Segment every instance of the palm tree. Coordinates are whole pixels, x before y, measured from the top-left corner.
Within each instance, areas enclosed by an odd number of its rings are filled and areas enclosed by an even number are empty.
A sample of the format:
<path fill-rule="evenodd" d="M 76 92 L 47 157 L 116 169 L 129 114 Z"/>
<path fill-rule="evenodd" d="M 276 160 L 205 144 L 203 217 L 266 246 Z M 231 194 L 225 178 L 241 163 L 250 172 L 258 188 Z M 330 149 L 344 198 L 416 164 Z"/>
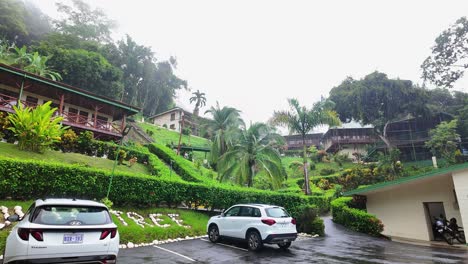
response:
<path fill-rule="evenodd" d="M 288 127 L 291 133 L 298 133 L 302 136 L 303 148 L 303 164 L 307 164 L 307 153 L 306 155 L 307 147 L 305 141 L 305 136 L 314 128 L 320 125 L 324 125 L 335 126 L 340 125 L 340 121 L 336 112 L 332 110 L 334 107 L 334 103 L 328 99 L 324 99 L 314 104 L 312 108 L 308 109 L 304 106 L 300 106 L 297 99 L 287 99 L 292 110 L 288 111 L 275 111 L 271 120 L 270 119 L 271 124 Z M 305 189 L 305 194 L 310 196 L 310 186 L 307 166 L 303 166 L 304 171 Z"/>
<path fill-rule="evenodd" d="M 46 64 L 49 57 L 45 56 L 40 56 L 36 51 L 30 58 L 30 64 L 25 67 L 24 66 L 24 70 L 43 77 L 49 78 L 55 81 L 59 81 L 63 79 L 62 78 L 60 74 L 51 70 L 50 69 Z"/>
<path fill-rule="evenodd" d="M 232 145 L 232 140 L 239 131 L 239 127 L 244 124 L 240 116 L 240 111 L 234 108 L 225 106 L 221 109 L 218 102 L 216 107 L 212 107 L 204 113 L 209 113 L 212 115 L 212 119 L 206 121 L 205 125 L 207 130 L 210 135 L 212 142 L 211 158 L 213 164 L 216 164 L 220 156 L 224 154 L 227 150 L 229 145 Z"/>
<path fill-rule="evenodd" d="M 254 178 L 258 171 L 264 170 L 272 182 L 275 189 L 279 187 L 284 178 L 284 171 L 279 153 L 273 146 L 277 141 L 283 141 L 282 137 L 278 134 L 272 133 L 270 128 L 264 123 L 254 123 L 248 129 L 243 128 L 234 145 L 224 154 L 219 158 L 218 169 L 219 177 L 220 181 L 231 179 L 241 185 L 247 184 L 248 187 L 252 187 Z"/>
<path fill-rule="evenodd" d="M 201 93 L 198 89 L 197 91 L 192 93 L 193 95 L 190 99 L 190 103 L 196 102 L 195 105 L 194 112 L 193 110 L 193 115 L 197 117 L 199 116 L 199 109 L 204 106 L 206 105 L 206 100 L 205 93 Z"/>

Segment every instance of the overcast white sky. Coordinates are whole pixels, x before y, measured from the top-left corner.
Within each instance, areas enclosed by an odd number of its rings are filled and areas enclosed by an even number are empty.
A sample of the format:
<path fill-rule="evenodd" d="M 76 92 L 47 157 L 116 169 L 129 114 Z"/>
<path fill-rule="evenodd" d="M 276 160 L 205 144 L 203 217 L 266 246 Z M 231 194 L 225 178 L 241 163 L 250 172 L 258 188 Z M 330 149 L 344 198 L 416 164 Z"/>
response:
<path fill-rule="evenodd" d="M 428 55 L 436 37 L 460 17 L 468 15 L 468 1 L 443 0 L 437 1 L 420 0 L 358 1 L 282 1 L 264 0 L 201 1 L 187 0 L 148 1 L 136 0 L 114 1 L 98 0 L 89 3 L 105 10 L 109 17 L 117 21 L 119 26 L 116 36 L 120 38 L 127 33 L 139 43 L 152 47 L 158 58 L 166 59 L 172 55 L 178 58 L 178 75 L 187 80 L 191 89 L 206 92 L 208 106 L 214 105 L 218 100 L 221 106 L 228 105 L 240 109 L 246 122 L 265 121 L 271 116 L 274 110 L 287 109 L 287 98 L 298 98 L 302 104 L 310 106 L 322 96 L 327 96 L 330 89 L 349 76 L 360 78 L 376 70 L 386 73 L 391 77 L 397 77 L 420 83 L 420 65 Z M 54 1 L 33 0 L 45 12 L 54 16 Z M 188 100 L 191 92 L 181 92 L 177 100 L 179 105 L 188 109 L 193 109 Z M 467 77 L 456 84 L 457 89 L 467 91 L 468 81 Z"/>

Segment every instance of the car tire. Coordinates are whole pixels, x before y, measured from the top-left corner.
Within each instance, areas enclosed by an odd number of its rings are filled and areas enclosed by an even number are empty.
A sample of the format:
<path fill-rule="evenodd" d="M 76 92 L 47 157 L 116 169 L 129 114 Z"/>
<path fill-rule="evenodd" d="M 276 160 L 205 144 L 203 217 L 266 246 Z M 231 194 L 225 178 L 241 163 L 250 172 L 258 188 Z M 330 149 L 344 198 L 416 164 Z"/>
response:
<path fill-rule="evenodd" d="M 263 247 L 263 243 L 260 234 L 256 231 L 252 231 L 248 233 L 247 238 L 248 246 L 249 250 L 253 251 L 257 251 L 261 249 Z"/>
<path fill-rule="evenodd" d="M 212 225 L 209 227 L 208 234 L 209 240 L 214 243 L 218 242 L 220 239 L 219 230 L 217 226 L 216 225 Z"/>
<path fill-rule="evenodd" d="M 278 243 L 278 246 L 282 249 L 287 249 L 291 246 L 291 242 L 280 242 L 282 243 Z"/>

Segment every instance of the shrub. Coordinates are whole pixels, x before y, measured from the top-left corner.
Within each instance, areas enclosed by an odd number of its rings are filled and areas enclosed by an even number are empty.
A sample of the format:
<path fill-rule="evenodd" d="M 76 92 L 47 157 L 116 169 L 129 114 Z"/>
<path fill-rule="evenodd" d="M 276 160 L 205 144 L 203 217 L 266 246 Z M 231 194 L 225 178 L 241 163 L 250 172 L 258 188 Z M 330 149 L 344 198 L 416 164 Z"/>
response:
<path fill-rule="evenodd" d="M 3 112 L 0 112 L 0 140 L 4 138 L 7 133 L 8 130 L 7 130 L 10 126 L 10 122 L 9 122 L 7 114 Z"/>
<path fill-rule="evenodd" d="M 25 107 L 21 104 L 18 106 L 13 106 L 15 113 L 8 116 L 8 119 L 11 125 L 10 129 L 18 139 L 18 146 L 20 150 L 26 150 L 41 153 L 55 143 L 61 140 L 61 136 L 66 129 L 60 124 L 64 117 L 52 117 L 57 108 L 50 108 L 51 101 L 39 105 L 35 108 Z"/>
<path fill-rule="evenodd" d="M 77 143 L 78 136 L 76 134 L 72 129 L 67 129 L 62 136 L 62 139 L 59 145 L 59 148 L 64 152 L 74 152 L 76 147 Z"/>
<path fill-rule="evenodd" d="M 82 154 L 91 155 L 93 155 L 94 150 L 93 145 L 93 140 L 94 136 L 93 132 L 89 131 L 84 131 L 79 134 L 77 141 L 77 151 Z"/>
<path fill-rule="evenodd" d="M 328 153 L 324 150 L 319 150 L 317 153 L 316 160 L 317 158 L 317 162 L 320 162 L 326 160 L 328 156 Z"/>
<path fill-rule="evenodd" d="M 125 150 L 121 149 L 118 152 L 118 164 L 121 165 L 123 164 L 123 162 L 125 159 L 127 155 L 127 152 Z M 116 155 L 117 155 L 117 153 L 113 154 Z"/>
<path fill-rule="evenodd" d="M 332 215 L 335 222 L 343 225 L 355 231 L 368 234 L 370 235 L 377 236 L 382 232 L 384 227 L 381 221 L 374 216 L 362 210 L 351 208 L 350 205 L 352 202 L 352 197 L 342 197 L 332 201 L 331 204 Z"/>
<path fill-rule="evenodd" d="M 285 207 L 288 211 L 305 204 L 315 204 L 320 212 L 329 209 L 329 201 L 325 197 L 315 196 L 307 196 L 281 193 L 214 184 L 186 182 L 176 179 L 161 178 L 140 174 L 120 173 L 114 175 L 112 187 L 109 198 L 117 205 L 156 205 L 162 202 L 175 206 L 183 202 L 189 205 L 202 205 L 208 208 L 227 208 L 237 203 L 262 203 L 275 204 Z M 0 157 L 0 198 L 11 197 L 15 199 L 30 199 L 36 197 L 71 197 L 91 199 L 98 199 L 105 197 L 111 173 L 97 169 L 80 167 L 76 165 L 64 165 L 60 163 L 48 163 L 40 161 L 22 161 Z"/>
<path fill-rule="evenodd" d="M 320 180 L 317 185 L 320 189 L 324 190 L 328 190 L 332 188 L 332 186 L 328 180 L 323 178 L 321 179 Z"/>
<path fill-rule="evenodd" d="M 104 205 L 110 209 L 113 205 L 113 202 L 111 200 L 106 197 L 100 200 L 100 202 L 104 204 Z"/>
<path fill-rule="evenodd" d="M 296 226 L 298 232 L 312 234 L 318 234 L 322 236 L 324 235 L 324 229 L 323 220 L 318 217 L 318 210 L 317 206 L 308 204 L 310 205 L 303 205 L 296 208 L 290 212 L 293 217 L 296 218 L 297 223 Z"/>
<path fill-rule="evenodd" d="M 215 183 L 215 181 L 209 178 L 202 175 L 199 170 L 197 170 L 192 162 L 183 158 L 183 157 L 179 156 L 172 150 L 163 145 L 159 144 L 151 144 L 147 146 L 150 152 L 156 155 L 163 160 L 166 164 L 170 164 L 172 162 L 173 169 L 185 180 L 191 182 L 208 182 Z"/>
<path fill-rule="evenodd" d="M 325 176 L 333 174 L 336 172 L 333 168 L 324 168 L 320 170 L 319 174 L 323 176 Z"/>

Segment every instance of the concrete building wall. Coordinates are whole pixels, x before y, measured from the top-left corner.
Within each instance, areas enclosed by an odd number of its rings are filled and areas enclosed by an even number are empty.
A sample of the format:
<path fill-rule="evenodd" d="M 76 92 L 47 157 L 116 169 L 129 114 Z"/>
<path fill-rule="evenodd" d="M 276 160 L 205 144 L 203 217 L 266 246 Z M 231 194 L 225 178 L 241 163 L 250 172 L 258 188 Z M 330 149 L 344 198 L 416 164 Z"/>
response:
<path fill-rule="evenodd" d="M 182 111 L 176 110 L 178 111 L 169 112 L 162 115 L 158 116 L 153 119 L 153 122 L 155 125 L 162 126 L 166 125 L 168 129 L 172 129 L 176 131 L 180 131 L 180 123 Z M 171 121 L 171 116 L 174 112 L 175 114 L 175 119 Z"/>
<path fill-rule="evenodd" d="M 455 190 L 462 219 L 458 218 L 457 219 L 458 221 L 458 225 L 465 227 L 465 229 L 468 228 L 468 170 L 463 170 L 465 171 L 456 172 L 452 174 L 453 180 L 455 186 Z M 465 231 L 465 233 L 466 235 L 467 231 Z"/>
<path fill-rule="evenodd" d="M 381 190 L 380 192 L 367 194 L 367 208 L 368 212 L 377 216 L 384 223 L 384 235 L 412 239 L 430 241 L 432 230 L 427 218 L 424 203 L 429 202 L 442 202 L 447 219 L 454 217 L 460 220 L 461 216 L 455 200 L 453 178 L 449 173 L 448 175 L 440 176 L 424 179 L 420 181 L 399 185 L 394 188 L 387 190 Z"/>

